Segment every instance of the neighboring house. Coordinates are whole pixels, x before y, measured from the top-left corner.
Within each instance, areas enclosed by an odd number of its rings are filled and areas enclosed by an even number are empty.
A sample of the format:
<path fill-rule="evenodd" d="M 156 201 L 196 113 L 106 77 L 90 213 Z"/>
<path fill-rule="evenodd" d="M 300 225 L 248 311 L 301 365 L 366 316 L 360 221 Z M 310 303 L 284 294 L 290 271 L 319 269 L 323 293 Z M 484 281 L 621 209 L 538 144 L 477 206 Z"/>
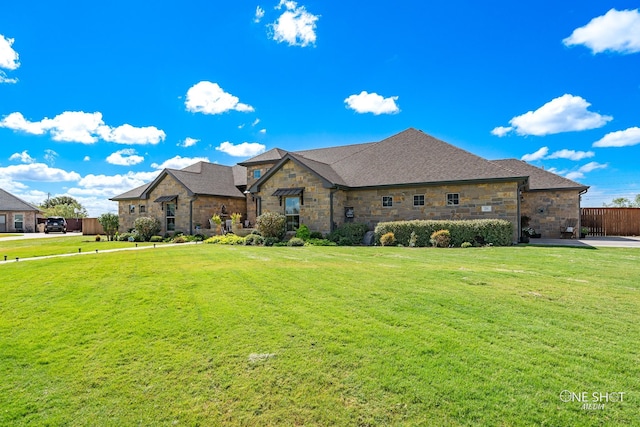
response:
<path fill-rule="evenodd" d="M 226 219 L 235 211 L 245 215 L 246 211 L 246 198 L 244 192 L 246 188 L 246 169 L 238 165 L 232 167 L 204 162 L 199 162 L 181 170 L 164 169 L 154 181 L 110 199 L 118 202 L 119 207 L 118 211 L 120 223 L 119 232 L 125 232 L 133 228 L 135 219 L 142 217 L 156 217 L 162 224 L 161 234 L 178 232 L 193 234 L 210 227 L 209 220 L 215 213 Z"/>
<path fill-rule="evenodd" d="M 38 208 L 31 204 L 9 193 L 0 188 L 0 233 L 5 232 L 33 232 L 37 230 L 37 218 L 40 212 Z"/>
<path fill-rule="evenodd" d="M 252 222 L 263 212 L 272 211 L 283 213 L 287 218 L 287 229 L 292 231 L 300 224 L 306 224 L 311 230 L 326 233 L 346 222 L 365 222 L 372 228 L 380 221 L 423 219 L 472 219 L 495 218 L 508 220 L 514 224 L 514 241 L 518 240 L 521 214 L 536 218 L 532 210 L 544 205 L 544 211 L 557 216 L 537 220 L 544 237 L 559 237 L 561 225 L 569 218 L 579 218 L 580 194 L 586 191 L 586 187 L 516 160 L 490 161 L 432 137 L 418 130 L 410 129 L 378 142 L 295 152 L 273 149 L 239 164 L 247 168 L 247 219 Z"/>

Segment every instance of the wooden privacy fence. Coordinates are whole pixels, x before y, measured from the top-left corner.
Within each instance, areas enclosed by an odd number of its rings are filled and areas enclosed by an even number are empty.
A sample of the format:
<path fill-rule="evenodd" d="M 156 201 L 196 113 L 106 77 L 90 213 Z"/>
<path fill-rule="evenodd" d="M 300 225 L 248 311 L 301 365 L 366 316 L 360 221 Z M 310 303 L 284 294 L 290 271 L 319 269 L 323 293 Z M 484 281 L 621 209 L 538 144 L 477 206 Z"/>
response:
<path fill-rule="evenodd" d="M 581 208 L 581 226 L 589 228 L 589 235 L 598 236 L 636 236 L 640 235 L 640 208 Z"/>
<path fill-rule="evenodd" d="M 102 225 L 99 223 L 97 218 L 82 218 L 82 229 L 83 235 L 90 235 L 105 234 Z"/>

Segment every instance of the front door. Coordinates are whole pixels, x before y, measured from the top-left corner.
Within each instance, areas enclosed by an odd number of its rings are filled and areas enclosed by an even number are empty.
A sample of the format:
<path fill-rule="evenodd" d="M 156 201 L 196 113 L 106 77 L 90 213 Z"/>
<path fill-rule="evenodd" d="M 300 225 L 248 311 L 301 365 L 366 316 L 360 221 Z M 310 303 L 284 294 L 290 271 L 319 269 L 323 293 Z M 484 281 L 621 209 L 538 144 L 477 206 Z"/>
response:
<path fill-rule="evenodd" d="M 0 214 L 0 232 L 5 232 L 7 231 L 6 226 L 6 215 L 4 214 Z"/>

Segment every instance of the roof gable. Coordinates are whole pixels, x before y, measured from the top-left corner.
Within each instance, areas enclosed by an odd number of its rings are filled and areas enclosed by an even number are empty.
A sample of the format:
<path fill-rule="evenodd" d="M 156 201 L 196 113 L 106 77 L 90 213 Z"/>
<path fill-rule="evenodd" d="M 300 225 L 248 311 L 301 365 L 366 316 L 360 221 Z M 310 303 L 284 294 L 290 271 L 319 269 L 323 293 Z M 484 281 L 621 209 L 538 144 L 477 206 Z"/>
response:
<path fill-rule="evenodd" d="M 21 199 L 2 189 L 0 189 L 0 211 L 33 211 L 40 212 L 40 209 L 33 205 Z"/>

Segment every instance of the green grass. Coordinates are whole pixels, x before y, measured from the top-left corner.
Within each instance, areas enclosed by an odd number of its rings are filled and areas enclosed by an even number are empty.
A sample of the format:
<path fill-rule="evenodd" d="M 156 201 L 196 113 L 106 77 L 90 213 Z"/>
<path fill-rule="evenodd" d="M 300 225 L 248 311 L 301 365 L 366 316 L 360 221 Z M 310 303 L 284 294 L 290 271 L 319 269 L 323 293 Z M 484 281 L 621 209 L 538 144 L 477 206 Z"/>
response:
<path fill-rule="evenodd" d="M 7 260 L 15 260 L 16 257 L 21 259 L 26 258 L 67 254 L 82 252 L 95 252 L 96 249 L 101 250 L 118 249 L 135 247 L 136 243 L 115 241 L 110 242 L 103 236 L 101 241 L 95 242 L 95 236 L 61 236 L 59 237 L 51 237 L 39 239 L 28 239 L 5 241 L 0 240 L 0 261 L 4 260 L 4 256 L 7 256 Z M 151 243 L 145 242 L 136 244 L 140 246 L 154 245 Z"/>
<path fill-rule="evenodd" d="M 10 237 L 15 237 L 22 236 L 22 234 L 8 233 L 0 233 L 0 239 Z"/>
<path fill-rule="evenodd" d="M 0 337 L 0 425 L 275 425 L 482 425 L 630 425 L 636 422 L 640 393 L 640 251 L 633 249 L 598 249 L 523 247 L 471 249 L 434 249 L 326 247 L 278 248 L 195 245 L 127 252 L 97 254 L 1 265 Z M 560 401 L 561 391 L 624 392 L 624 402 L 606 403 L 603 410 L 583 411 L 581 403 Z"/>

